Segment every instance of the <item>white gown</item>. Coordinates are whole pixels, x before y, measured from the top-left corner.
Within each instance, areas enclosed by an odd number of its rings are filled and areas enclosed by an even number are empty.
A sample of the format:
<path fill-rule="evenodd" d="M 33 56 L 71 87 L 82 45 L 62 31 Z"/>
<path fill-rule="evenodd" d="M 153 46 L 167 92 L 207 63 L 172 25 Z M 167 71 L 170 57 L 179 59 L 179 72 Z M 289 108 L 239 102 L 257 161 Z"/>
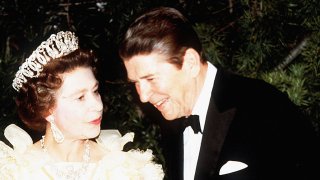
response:
<path fill-rule="evenodd" d="M 99 162 L 95 163 L 67 162 L 54 162 L 47 153 L 38 150 L 31 146 L 33 143 L 31 137 L 23 130 L 15 125 L 9 125 L 5 131 L 5 136 L 13 146 L 13 149 L 1 141 L 0 142 L 0 180 L 29 180 L 39 179 L 43 180 L 52 179 L 57 179 L 61 180 L 68 179 L 105 180 L 159 180 L 163 179 L 164 175 L 161 165 L 153 162 L 153 157 L 151 149 L 146 151 L 133 150 L 126 152 L 122 151 L 123 146 L 128 142 L 133 140 L 134 133 L 128 133 L 122 137 L 118 130 L 102 130 L 99 136 L 96 140 L 98 144 L 108 151 Z"/>

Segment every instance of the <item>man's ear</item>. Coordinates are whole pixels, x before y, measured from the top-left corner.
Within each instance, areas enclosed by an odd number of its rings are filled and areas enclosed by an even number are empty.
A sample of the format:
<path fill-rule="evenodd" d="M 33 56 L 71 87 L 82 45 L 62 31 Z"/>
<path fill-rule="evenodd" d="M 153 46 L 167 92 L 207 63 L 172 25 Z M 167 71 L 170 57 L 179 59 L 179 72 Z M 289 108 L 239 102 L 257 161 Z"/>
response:
<path fill-rule="evenodd" d="M 197 77 L 200 72 L 201 61 L 200 56 L 197 51 L 192 48 L 188 48 L 185 52 L 183 59 L 184 58 L 182 69 L 183 68 L 189 72 L 192 77 Z"/>

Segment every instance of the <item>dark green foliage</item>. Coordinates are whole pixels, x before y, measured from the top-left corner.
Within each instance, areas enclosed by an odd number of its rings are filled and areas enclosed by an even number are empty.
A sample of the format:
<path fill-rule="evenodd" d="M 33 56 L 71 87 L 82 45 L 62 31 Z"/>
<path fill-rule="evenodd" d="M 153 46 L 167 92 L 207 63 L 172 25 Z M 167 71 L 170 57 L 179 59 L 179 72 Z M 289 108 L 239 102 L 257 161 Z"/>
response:
<path fill-rule="evenodd" d="M 226 24 L 224 17 L 218 22 L 209 25 L 205 22 L 197 23 L 195 27 L 201 36 L 208 57 L 215 65 L 224 67 L 245 76 L 262 79 L 274 85 L 283 92 L 286 92 L 291 100 L 300 107 L 300 108 L 314 124 L 315 129 L 319 134 L 320 116 L 319 112 L 320 106 L 319 86 L 320 40 L 320 18 L 319 14 L 320 6 L 320 2 L 312 0 L 302 1 L 297 0 L 277 1 L 262 1 L 245 1 L 235 3 L 232 9 L 235 9 L 240 6 L 244 10 Z M 231 13 L 229 17 L 233 17 Z"/>

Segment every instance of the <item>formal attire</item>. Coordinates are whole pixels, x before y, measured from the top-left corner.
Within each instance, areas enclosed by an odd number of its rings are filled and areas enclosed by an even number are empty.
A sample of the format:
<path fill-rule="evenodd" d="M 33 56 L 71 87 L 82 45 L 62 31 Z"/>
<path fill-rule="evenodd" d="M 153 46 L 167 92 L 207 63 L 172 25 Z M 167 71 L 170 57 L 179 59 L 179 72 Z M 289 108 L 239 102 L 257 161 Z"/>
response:
<path fill-rule="evenodd" d="M 123 136 L 116 130 L 102 130 L 99 137 L 96 140 L 99 145 L 106 150 L 106 152 L 102 159 L 95 163 L 89 162 L 86 164 L 82 162 L 58 162 L 50 157 L 48 153 L 33 147 L 31 138 L 19 128 L 14 128 L 9 135 L 9 141 L 14 143 L 14 148 L 11 148 L 0 140 L 0 180 L 17 180 L 23 179 L 27 180 L 38 179 L 49 180 L 56 179 L 63 180 L 67 179 L 104 180 L 137 180 L 146 179 L 159 180 L 163 179 L 164 174 L 162 168 L 162 166 L 153 162 L 152 150 L 143 151 L 135 150 L 131 150 L 127 152 L 122 151 L 123 145 L 133 140 L 134 133 L 129 133 Z"/>
<path fill-rule="evenodd" d="M 319 146 L 311 123 L 301 114 L 296 106 L 290 101 L 286 95 L 267 83 L 261 80 L 246 78 L 227 72 L 221 69 L 217 69 L 215 77 L 211 77 L 207 74 L 206 81 L 211 82 L 207 79 L 212 79 L 212 90 L 209 95 L 209 104 L 203 103 L 203 109 L 207 110 L 206 114 L 200 113 L 200 122 L 203 133 L 196 134 L 191 138 L 187 137 L 193 132 L 188 129 L 180 132 L 181 124 L 179 120 L 175 121 L 165 121 L 161 126 L 162 131 L 164 155 L 166 161 L 167 177 L 172 180 L 189 179 L 203 180 L 212 179 L 261 180 L 268 179 L 319 179 L 316 170 L 319 169 L 315 164 L 319 162 L 319 151 L 316 152 Z M 196 139 L 193 143 L 187 142 Z M 193 114 L 199 111 L 193 110 Z M 200 141 L 200 145 L 196 144 Z"/>

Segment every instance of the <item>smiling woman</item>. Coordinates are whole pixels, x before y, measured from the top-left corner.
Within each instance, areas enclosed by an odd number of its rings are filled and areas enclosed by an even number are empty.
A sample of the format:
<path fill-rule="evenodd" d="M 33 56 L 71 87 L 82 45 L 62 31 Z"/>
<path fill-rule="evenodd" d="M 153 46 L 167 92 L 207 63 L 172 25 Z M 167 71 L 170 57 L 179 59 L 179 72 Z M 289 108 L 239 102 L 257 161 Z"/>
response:
<path fill-rule="evenodd" d="M 1 178 L 8 179 L 117 179 L 134 177 L 140 179 L 163 179 L 162 165 L 154 164 L 151 150 L 145 152 L 132 150 L 127 152 L 122 151 L 124 144 L 133 140 L 134 133 L 129 133 L 122 137 L 117 130 L 99 130 L 102 118 L 103 104 L 98 90 L 99 84 L 96 78 L 95 57 L 92 51 L 83 50 L 78 48 L 78 38 L 71 32 L 58 32 L 42 43 L 20 67 L 13 82 L 13 87 L 18 93 L 16 101 L 20 118 L 29 128 L 44 133 L 41 140 L 34 143 L 27 133 L 14 124 L 8 126 L 5 130 L 5 136 L 12 145 L 13 149 L 0 141 L 0 170 Z"/>

